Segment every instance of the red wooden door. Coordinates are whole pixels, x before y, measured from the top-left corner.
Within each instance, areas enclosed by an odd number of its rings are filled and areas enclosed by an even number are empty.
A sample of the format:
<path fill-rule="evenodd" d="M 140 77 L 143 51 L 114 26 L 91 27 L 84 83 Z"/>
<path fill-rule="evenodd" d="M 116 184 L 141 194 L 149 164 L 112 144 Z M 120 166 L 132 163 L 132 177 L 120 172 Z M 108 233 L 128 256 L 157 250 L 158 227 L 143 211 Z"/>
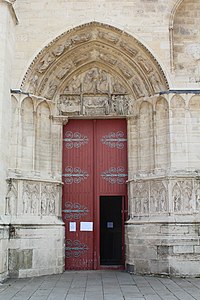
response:
<path fill-rule="evenodd" d="M 65 247 L 66 269 L 95 269 L 100 267 L 100 249 L 99 226 L 100 222 L 99 217 L 99 205 L 101 196 L 111 196 L 113 195 L 126 197 L 127 161 L 126 124 L 126 120 L 70 120 L 68 124 L 64 126 L 63 139 L 63 219 L 65 223 L 66 231 Z"/>
<path fill-rule="evenodd" d="M 121 218 L 124 219 L 124 204 L 125 204 L 123 200 L 127 201 L 127 188 L 126 184 L 127 176 L 127 139 L 126 120 L 122 119 L 96 120 L 96 133 L 95 137 L 96 143 L 96 151 L 95 155 L 97 163 L 95 169 L 96 174 L 95 175 L 96 181 L 95 185 L 96 199 L 96 211 L 99 211 L 99 205 L 100 197 L 105 196 L 123 196 L 122 211 Z M 97 239 L 95 244 L 96 248 L 97 256 L 97 266 L 100 267 L 100 239 Z M 101 222 L 97 217 L 96 222 L 96 227 L 100 231 L 99 225 Z M 121 243 L 123 248 L 122 251 L 124 255 L 124 237 Z M 123 225 L 122 231 L 124 231 L 124 227 Z"/>

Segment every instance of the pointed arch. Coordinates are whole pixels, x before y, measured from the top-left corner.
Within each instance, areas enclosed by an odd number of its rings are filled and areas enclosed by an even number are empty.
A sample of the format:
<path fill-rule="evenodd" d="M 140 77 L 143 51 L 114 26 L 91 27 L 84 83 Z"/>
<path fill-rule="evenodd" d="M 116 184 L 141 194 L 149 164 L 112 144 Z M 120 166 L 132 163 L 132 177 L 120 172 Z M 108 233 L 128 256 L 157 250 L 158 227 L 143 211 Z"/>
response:
<path fill-rule="evenodd" d="M 194 0 L 191 6 L 190 0 L 183 0 L 177 2 L 173 10 L 170 21 L 173 32 L 172 41 L 173 52 L 174 66 L 176 72 L 180 72 L 186 74 L 190 77 L 190 81 L 195 82 L 199 81 L 200 75 L 200 45 L 199 41 L 200 37 L 200 30 L 199 19 L 198 15 L 200 11 L 199 2 L 198 0 Z"/>
<path fill-rule="evenodd" d="M 137 40 L 128 34 L 114 27 L 96 22 L 92 22 L 73 29 L 64 33 L 55 39 L 39 53 L 30 66 L 23 80 L 21 87 L 24 91 L 53 100 L 58 97 L 61 92 L 63 85 L 67 84 L 72 78 L 80 76 L 81 73 L 86 72 L 92 68 L 98 68 L 103 70 L 112 77 L 116 78 L 125 89 L 136 99 L 142 96 L 150 96 L 162 90 L 168 90 L 168 84 L 165 75 L 157 61 L 147 49 Z"/>
<path fill-rule="evenodd" d="M 167 100 L 163 97 L 161 97 L 157 100 L 156 104 L 155 125 L 155 131 L 156 143 L 155 152 L 156 150 L 155 156 L 156 154 L 155 160 L 156 164 L 156 168 L 161 169 L 165 169 L 170 166 L 169 165 L 169 108 Z"/>
<path fill-rule="evenodd" d="M 22 142 L 21 140 L 22 153 L 21 155 L 22 159 L 21 164 L 22 169 L 30 171 L 31 170 L 33 170 L 33 159 L 34 139 L 34 105 L 33 101 L 30 97 L 26 97 L 23 101 L 21 105 L 21 132 L 22 132 L 21 136 Z"/>
<path fill-rule="evenodd" d="M 50 173 L 51 169 L 51 127 L 50 112 L 50 108 L 47 102 L 45 101 L 41 101 L 37 107 L 36 116 L 37 116 L 36 129 L 36 145 L 35 162 L 36 170 L 38 170 L 42 173 L 46 174 Z"/>
<path fill-rule="evenodd" d="M 140 169 L 141 171 L 150 172 L 154 169 L 154 148 L 153 133 L 154 135 L 153 128 L 153 105 L 146 101 L 142 101 L 140 108 L 139 119 L 139 131 L 140 159 Z"/>

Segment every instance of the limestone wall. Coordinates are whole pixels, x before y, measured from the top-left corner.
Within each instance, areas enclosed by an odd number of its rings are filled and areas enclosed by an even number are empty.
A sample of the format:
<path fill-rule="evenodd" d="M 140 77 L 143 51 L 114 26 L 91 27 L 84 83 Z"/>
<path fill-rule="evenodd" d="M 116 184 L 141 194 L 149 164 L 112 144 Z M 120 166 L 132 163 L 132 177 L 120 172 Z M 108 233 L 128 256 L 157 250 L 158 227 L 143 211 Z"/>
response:
<path fill-rule="evenodd" d="M 179 6 L 174 17 L 173 30 L 173 38 L 174 46 L 173 44 L 174 52 L 174 67 L 177 74 L 181 74 L 183 76 L 187 74 L 189 75 L 189 82 L 200 82 L 200 42 L 199 44 L 200 34 L 199 16 L 200 8 L 199 1 L 197 0 L 196 1 L 184 0 Z"/>
<path fill-rule="evenodd" d="M 1 182 L 0 191 L 0 258 L 0 280 L 6 278 L 8 270 L 7 255 L 7 249 L 9 234 L 9 229 L 7 221 L 4 217 L 5 209 L 6 187 L 6 181 L 7 171 L 9 159 L 9 155 L 8 151 L 10 140 L 11 114 L 11 108 L 10 93 L 12 68 L 14 49 L 14 43 L 15 39 L 14 34 L 14 28 L 16 23 L 16 19 L 12 15 L 12 11 L 9 5 L 4 1 L 0 1 L 0 17 L 1 21 L 0 30 L 1 43 L 0 52 L 0 184 Z"/>
<path fill-rule="evenodd" d="M 61 33 L 80 25 L 95 21 L 116 27 L 134 36 L 146 46 L 158 60 L 167 76 L 170 83 L 175 87 L 176 81 L 172 82 L 172 78 L 170 78 L 170 54 L 169 31 L 169 22 L 171 12 L 177 0 L 163 1 L 165 0 L 147 1 L 129 1 L 125 0 L 121 1 L 72 1 L 68 0 L 60 1 L 53 0 L 49 2 L 42 3 L 38 0 L 32 1 L 23 1 L 16 1 L 15 6 L 19 21 L 17 29 L 16 60 L 20 63 L 16 63 L 13 75 L 13 87 L 19 87 L 23 77 L 29 65 L 40 50 Z"/>

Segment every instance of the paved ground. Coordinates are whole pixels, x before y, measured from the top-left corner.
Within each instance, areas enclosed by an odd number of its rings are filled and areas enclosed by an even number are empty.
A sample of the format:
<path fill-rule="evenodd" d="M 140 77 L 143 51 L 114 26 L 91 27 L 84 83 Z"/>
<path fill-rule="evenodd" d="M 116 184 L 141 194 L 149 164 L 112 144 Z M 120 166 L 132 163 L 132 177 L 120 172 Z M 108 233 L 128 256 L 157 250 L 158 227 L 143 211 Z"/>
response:
<path fill-rule="evenodd" d="M 125 300 L 156 300 L 160 299 L 167 300 L 173 300 L 177 299 L 184 300 L 191 300 L 193 299 L 200 300 L 200 278 L 183 279 L 177 278 L 168 278 L 145 276 L 139 276 L 131 275 L 123 271 L 83 271 L 79 272 L 71 271 L 60 275 L 44 276 L 38 278 L 18 279 L 11 279 L 0 285 L 0 300 L 73 300 Z"/>

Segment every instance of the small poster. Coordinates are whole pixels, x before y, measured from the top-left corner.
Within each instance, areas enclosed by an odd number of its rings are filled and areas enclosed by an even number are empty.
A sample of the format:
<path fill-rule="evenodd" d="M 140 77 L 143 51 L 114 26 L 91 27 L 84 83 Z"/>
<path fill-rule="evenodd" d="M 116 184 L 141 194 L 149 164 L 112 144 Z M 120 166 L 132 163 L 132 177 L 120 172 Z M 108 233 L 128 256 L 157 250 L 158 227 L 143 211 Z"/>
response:
<path fill-rule="evenodd" d="M 80 231 L 93 231 L 93 222 L 80 222 Z"/>
<path fill-rule="evenodd" d="M 76 232 L 76 222 L 70 222 L 69 225 L 69 231 L 72 232 Z"/>
<path fill-rule="evenodd" d="M 113 222 L 107 222 L 107 228 L 111 228 L 111 230 L 114 226 Z"/>

